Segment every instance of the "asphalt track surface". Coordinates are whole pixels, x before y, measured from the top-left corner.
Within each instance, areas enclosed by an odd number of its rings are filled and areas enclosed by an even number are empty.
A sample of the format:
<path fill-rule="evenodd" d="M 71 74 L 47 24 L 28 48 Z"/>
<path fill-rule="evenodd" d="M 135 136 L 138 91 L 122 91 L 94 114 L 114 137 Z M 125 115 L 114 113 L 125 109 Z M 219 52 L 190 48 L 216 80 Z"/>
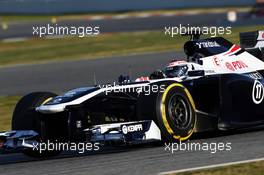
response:
<path fill-rule="evenodd" d="M 151 53 L 142 55 L 122 56 L 90 60 L 73 61 L 53 63 L 32 65 L 26 65 L 4 68 L 0 68 L 0 95 L 23 95 L 35 91 L 51 91 L 59 93 L 75 88 L 89 86 L 96 84 L 110 83 L 117 82 L 120 75 L 130 75 L 131 79 L 135 79 L 139 76 L 148 75 L 156 69 L 161 68 L 167 64 L 169 60 L 176 59 L 185 59 L 185 54 L 173 52 L 164 52 L 162 53 Z"/>
<path fill-rule="evenodd" d="M 98 152 L 89 152 L 84 154 L 66 153 L 56 158 L 43 160 L 38 160 L 31 158 L 29 158 L 19 153 L 0 155 L 0 174 L 6 175 L 23 174 L 56 175 L 60 174 L 69 175 L 73 174 L 76 175 L 114 175 L 119 174 L 138 175 L 158 174 L 165 171 L 170 171 L 216 164 L 259 158 L 264 157 L 263 137 L 264 131 L 258 130 L 247 132 L 241 132 L 225 135 L 215 135 L 208 137 L 204 135 L 190 141 L 192 142 L 199 143 L 206 143 L 210 144 L 218 142 L 226 143 L 230 142 L 232 147 L 231 151 L 218 151 L 215 153 L 210 153 L 214 151 L 200 151 L 196 150 L 190 151 L 179 150 L 172 153 L 172 151 L 166 150 L 164 146 L 146 146 L 122 149 L 109 149 Z"/>
<path fill-rule="evenodd" d="M 83 174 L 87 175 L 100 174 L 114 174 L 157 174 L 161 172 L 208 165 L 259 158 L 264 157 L 264 150 L 263 129 L 258 129 L 248 132 L 238 132 L 231 134 L 204 134 L 196 137 L 190 142 L 209 143 L 221 142 L 226 143 L 231 142 L 232 147 L 231 151 L 219 151 L 214 154 L 209 151 L 176 151 L 173 153 L 167 150 L 165 151 L 164 146 L 150 146 L 148 145 L 140 147 L 103 149 L 98 152 L 88 152 L 84 154 L 66 153 L 54 159 L 38 160 L 27 157 L 20 153 L 6 154 L 0 155 L 0 174 L 48 174 L 52 175 L 59 174 Z M 60 92 L 63 90 L 81 86 L 92 85 L 94 81 L 93 73 L 96 75 L 97 83 L 111 82 L 117 79 L 118 75 L 131 72 L 132 79 L 140 75 L 147 74 L 152 71 L 165 65 L 167 61 L 173 58 L 179 59 L 184 57 L 183 53 L 169 52 L 147 54 L 122 57 L 114 57 L 102 59 L 77 61 L 73 61 L 61 63 L 53 63 L 38 65 L 27 65 L 0 69 L 0 83 L 1 95 L 25 94 L 35 90 L 50 90 Z"/>
<path fill-rule="evenodd" d="M 100 26 L 100 33 L 119 32 L 130 32 L 134 31 L 155 30 L 164 30 L 164 27 L 174 26 L 179 27 L 180 24 L 186 26 L 190 25 L 191 26 L 233 26 L 254 25 L 258 25 L 263 24 L 263 18 L 248 18 L 245 13 L 238 13 L 238 18 L 237 22 L 233 23 L 228 22 L 226 13 L 218 13 L 214 14 L 199 14 L 193 15 L 171 16 L 154 16 L 143 18 L 112 19 L 90 20 L 86 19 L 70 20 L 58 21 L 58 26 L 73 26 L 77 27 L 82 26 Z M 52 23 L 49 21 L 37 21 L 39 22 L 13 23 L 9 24 L 8 30 L 4 30 L 0 27 L 0 39 L 4 39 L 29 37 L 33 37 L 33 26 L 38 27 L 47 26 L 48 23 Z"/>

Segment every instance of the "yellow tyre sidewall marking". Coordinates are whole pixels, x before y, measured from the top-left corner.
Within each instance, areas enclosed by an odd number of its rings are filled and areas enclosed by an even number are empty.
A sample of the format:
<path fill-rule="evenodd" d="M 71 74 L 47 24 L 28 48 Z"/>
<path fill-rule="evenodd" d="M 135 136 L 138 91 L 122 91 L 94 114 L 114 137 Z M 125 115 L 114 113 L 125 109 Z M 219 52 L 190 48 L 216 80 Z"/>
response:
<path fill-rule="evenodd" d="M 40 104 L 43 105 L 44 105 L 49 102 L 52 98 L 53 97 L 51 97 L 47 98 L 46 100 L 43 100 L 45 101 Z"/>
<path fill-rule="evenodd" d="M 161 112 L 162 116 L 162 120 L 164 125 L 166 129 L 169 133 L 171 135 L 172 135 L 175 139 L 183 141 L 186 140 L 193 134 L 195 126 L 196 126 L 196 115 L 195 117 L 195 121 L 193 129 L 190 132 L 186 137 L 182 137 L 175 134 L 173 130 L 171 128 L 167 120 L 166 113 L 166 108 L 165 103 L 166 97 L 170 89 L 172 89 L 174 87 L 179 87 L 183 88 L 185 92 L 187 95 L 188 99 L 192 106 L 194 111 L 195 111 L 195 104 L 193 99 L 189 91 L 182 85 L 178 83 L 174 83 L 167 87 L 162 96 Z"/>

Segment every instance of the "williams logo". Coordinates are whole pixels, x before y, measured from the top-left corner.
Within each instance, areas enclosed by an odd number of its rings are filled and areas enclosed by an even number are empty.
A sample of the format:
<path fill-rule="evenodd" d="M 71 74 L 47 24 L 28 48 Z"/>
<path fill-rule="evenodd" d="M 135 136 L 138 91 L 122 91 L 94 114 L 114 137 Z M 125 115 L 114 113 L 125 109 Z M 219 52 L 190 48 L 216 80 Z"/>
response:
<path fill-rule="evenodd" d="M 123 125 L 122 128 L 122 132 L 125 134 L 132 132 L 141 131 L 143 130 L 143 128 L 142 124 L 137 124 L 135 125 L 130 125 L 126 126 L 128 125 Z"/>
<path fill-rule="evenodd" d="M 259 104 L 263 101 L 264 95 L 264 88 L 262 83 L 257 80 L 255 80 L 252 93 L 252 97 L 253 101 L 255 104 Z"/>

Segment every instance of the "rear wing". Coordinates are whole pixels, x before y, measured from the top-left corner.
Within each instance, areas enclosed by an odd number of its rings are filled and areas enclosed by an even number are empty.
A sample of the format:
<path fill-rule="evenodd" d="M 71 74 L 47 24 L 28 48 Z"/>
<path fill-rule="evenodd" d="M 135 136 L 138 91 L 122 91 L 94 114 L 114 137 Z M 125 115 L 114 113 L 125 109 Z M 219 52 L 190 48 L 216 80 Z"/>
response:
<path fill-rule="evenodd" d="M 241 48 L 243 48 L 251 54 L 260 59 L 264 61 L 264 31 L 256 31 L 252 32 L 248 32 L 240 33 L 240 44 Z"/>
<path fill-rule="evenodd" d="M 264 48 L 264 31 L 255 31 L 253 32 L 248 32 L 240 33 L 240 46 L 243 48 Z"/>

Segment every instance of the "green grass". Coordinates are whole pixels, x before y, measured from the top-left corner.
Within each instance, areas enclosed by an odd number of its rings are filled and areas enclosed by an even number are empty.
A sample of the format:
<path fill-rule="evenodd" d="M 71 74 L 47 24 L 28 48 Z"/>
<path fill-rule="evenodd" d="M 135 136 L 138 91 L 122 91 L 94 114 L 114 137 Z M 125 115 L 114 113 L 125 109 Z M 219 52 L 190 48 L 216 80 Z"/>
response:
<path fill-rule="evenodd" d="M 114 55 L 122 55 L 135 54 L 147 52 L 174 51 L 182 51 L 183 44 L 189 38 L 178 35 L 176 37 L 172 38 L 167 35 L 164 35 L 164 31 L 154 31 L 150 32 L 135 32 L 127 33 L 105 34 L 101 34 L 97 36 L 80 38 L 78 37 L 69 37 L 53 39 L 46 39 L 40 38 L 17 42 L 0 42 L 0 66 L 18 64 L 37 63 L 55 61 L 86 59 L 93 59 L 97 57 L 106 57 Z M 259 29 L 263 29 L 263 26 L 251 26 L 253 27 L 233 28 L 233 33 L 224 37 L 236 43 L 239 43 L 239 32 L 256 30 Z"/>
<path fill-rule="evenodd" d="M 35 16 L 31 15 L 0 15 L 0 20 L 1 24 L 2 22 L 6 23 L 13 22 L 17 22 L 28 21 L 26 22 L 41 20 L 50 20 L 55 16 L 46 15 L 48 16 L 42 15 L 33 15 Z"/>
<path fill-rule="evenodd" d="M 11 129 L 11 118 L 15 105 L 20 98 L 21 97 L 15 96 L 10 96 L 6 97 L 0 97 L 0 131 L 6 131 Z"/>
<path fill-rule="evenodd" d="M 180 38 L 172 39 L 166 36 L 161 32 L 138 32 L 136 33 L 106 34 L 104 34 L 94 37 L 87 37 L 83 38 L 73 37 L 69 37 L 57 39 L 33 39 L 21 42 L 9 43 L 0 43 L 0 65 L 21 64 L 30 63 L 34 63 L 64 60 L 74 60 L 83 58 L 87 58 L 102 57 L 114 55 L 122 55 L 146 52 L 151 51 L 179 50 L 185 38 Z"/>
<path fill-rule="evenodd" d="M 227 166 L 219 168 L 207 169 L 195 171 L 189 172 L 180 173 L 170 174 L 171 175 L 264 175 L 264 161 L 258 161 L 260 162 L 255 162 L 251 163 L 234 165 L 230 166 Z"/>

